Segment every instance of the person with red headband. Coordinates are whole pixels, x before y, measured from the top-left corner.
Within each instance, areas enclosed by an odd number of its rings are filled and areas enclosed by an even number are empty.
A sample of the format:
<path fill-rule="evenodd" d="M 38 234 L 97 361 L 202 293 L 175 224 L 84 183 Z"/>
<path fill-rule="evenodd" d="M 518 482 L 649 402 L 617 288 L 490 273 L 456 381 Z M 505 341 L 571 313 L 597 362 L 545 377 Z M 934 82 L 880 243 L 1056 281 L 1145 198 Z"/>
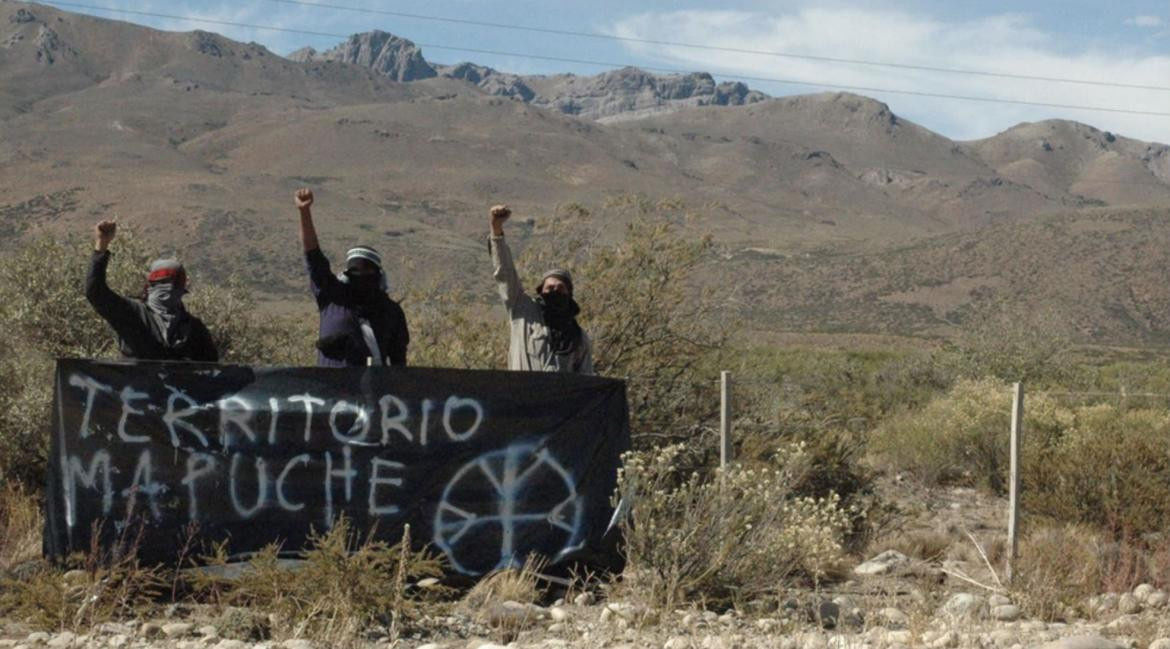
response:
<path fill-rule="evenodd" d="M 96 311 L 115 331 L 123 357 L 144 360 L 171 360 L 217 362 L 219 355 L 211 335 L 202 321 L 188 313 L 181 301 L 187 291 L 187 279 L 184 267 L 176 259 L 159 259 L 151 264 L 141 300 L 130 299 L 117 294 L 107 285 L 106 274 L 111 254 L 108 248 L 116 233 L 116 223 L 103 220 L 95 226 L 95 248 L 86 282 L 86 297 Z"/>

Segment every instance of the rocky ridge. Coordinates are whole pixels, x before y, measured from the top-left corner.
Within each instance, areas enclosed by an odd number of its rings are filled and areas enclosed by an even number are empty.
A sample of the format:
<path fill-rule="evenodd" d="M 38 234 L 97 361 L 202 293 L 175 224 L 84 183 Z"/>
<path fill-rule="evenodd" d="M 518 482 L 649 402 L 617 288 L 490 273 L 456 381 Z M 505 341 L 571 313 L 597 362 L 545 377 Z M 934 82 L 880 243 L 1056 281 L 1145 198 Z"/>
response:
<path fill-rule="evenodd" d="M 739 106 L 766 100 L 768 96 L 739 82 L 717 83 L 710 74 L 703 72 L 661 75 L 629 67 L 592 76 L 565 74 L 542 76 L 525 76 L 502 72 L 486 66 L 465 62 L 452 65 L 432 64 L 425 59 L 420 48 L 409 40 L 378 30 L 352 35 L 346 41 L 324 52 L 308 47 L 299 49 L 286 56 L 291 60 L 304 63 L 321 62 L 338 62 L 365 67 L 378 74 L 399 82 L 420 81 L 438 76 L 466 81 L 490 95 L 512 98 L 567 114 L 602 121 L 634 118 L 700 106 Z"/>

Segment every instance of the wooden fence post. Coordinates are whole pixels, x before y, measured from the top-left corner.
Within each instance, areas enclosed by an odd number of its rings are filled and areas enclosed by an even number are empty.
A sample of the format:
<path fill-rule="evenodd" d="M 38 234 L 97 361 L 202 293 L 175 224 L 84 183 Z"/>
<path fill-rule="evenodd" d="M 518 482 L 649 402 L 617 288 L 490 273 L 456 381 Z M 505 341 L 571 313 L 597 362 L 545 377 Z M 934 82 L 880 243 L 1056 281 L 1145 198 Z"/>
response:
<path fill-rule="evenodd" d="M 720 382 L 720 468 L 726 468 L 732 460 L 731 421 L 730 371 L 721 371 Z"/>
<path fill-rule="evenodd" d="M 1022 427 L 1024 400 L 1023 386 L 1020 382 L 1014 383 L 1010 435 L 1010 468 L 1009 501 L 1008 542 L 1006 577 L 1010 585 L 1015 574 L 1015 563 L 1018 551 L 1019 513 L 1019 459 Z"/>

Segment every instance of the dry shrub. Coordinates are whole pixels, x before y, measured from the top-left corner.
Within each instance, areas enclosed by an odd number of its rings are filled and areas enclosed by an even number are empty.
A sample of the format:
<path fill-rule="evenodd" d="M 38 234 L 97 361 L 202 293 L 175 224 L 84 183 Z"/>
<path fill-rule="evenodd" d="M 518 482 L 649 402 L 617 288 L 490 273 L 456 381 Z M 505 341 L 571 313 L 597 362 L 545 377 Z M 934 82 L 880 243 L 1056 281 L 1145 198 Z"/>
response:
<path fill-rule="evenodd" d="M 1106 541 L 1102 535 L 1083 526 L 1069 525 L 1060 527 L 1043 527 L 1034 531 L 1021 543 L 1013 586 L 1018 592 L 1019 601 L 1030 614 L 1045 620 L 1063 619 L 1068 609 L 1078 610 L 1087 598 L 1100 592 L 1105 570 Z"/>
<path fill-rule="evenodd" d="M 982 305 L 976 311 L 965 318 L 954 344 L 955 360 L 959 374 L 972 378 L 993 377 L 1003 380 L 1031 382 L 1063 379 L 1071 370 L 1068 357 L 1078 333 L 1067 317 L 1051 306 L 1013 305 L 1005 298 L 998 298 Z"/>
<path fill-rule="evenodd" d="M 543 568 L 545 562 L 535 555 L 529 558 L 520 569 L 511 568 L 494 572 L 479 580 L 462 599 L 463 606 L 473 610 L 495 603 L 510 601 L 522 603 L 536 603 L 542 595 L 539 583 L 539 575 Z"/>
<path fill-rule="evenodd" d="M 109 358 L 119 355 L 112 330 L 94 311 L 84 296 L 84 283 L 92 248 L 88 243 L 77 240 L 61 241 L 46 237 L 31 242 L 0 260 L 0 329 L 5 335 L 0 342 L 0 483 L 13 479 L 32 485 L 43 485 L 50 421 L 53 360 L 60 357 Z M 295 327 L 289 320 L 267 317 L 257 312 L 253 294 L 234 279 L 220 285 L 202 283 L 197 272 L 192 276 L 192 291 L 186 301 L 192 313 L 204 320 L 217 344 L 223 362 L 266 365 L 303 364 L 314 358 L 310 327 Z M 106 278 L 114 291 L 127 296 L 140 296 L 150 257 L 143 244 L 130 233 L 119 234 Z M 44 260 L 68 260 L 46 273 Z"/>
<path fill-rule="evenodd" d="M 434 285 L 410 291 L 402 303 L 410 312 L 410 364 L 431 367 L 447 367 L 469 369 L 506 369 L 506 355 L 508 347 L 508 326 L 503 318 L 483 307 L 477 308 L 474 297 L 466 292 L 453 290 L 451 286 Z"/>
<path fill-rule="evenodd" d="M 539 616 L 533 606 L 543 594 L 540 584 L 540 574 L 546 562 L 535 555 L 529 557 L 522 567 L 497 571 L 481 579 L 462 599 L 461 606 L 474 616 L 479 622 L 491 628 L 497 639 L 504 643 L 512 642 L 519 632 L 537 622 Z"/>
<path fill-rule="evenodd" d="M 0 486 L 0 574 L 19 564 L 37 559 L 40 555 L 43 520 L 39 503 L 36 497 L 18 483 L 13 483 Z"/>
<path fill-rule="evenodd" d="M 1170 542 L 1160 539 L 1153 542 L 1130 538 L 1114 539 L 1108 533 L 1080 524 L 1068 524 L 1061 526 L 1047 526 L 1036 529 L 1021 544 L 1014 587 L 1018 590 L 1022 602 L 1029 612 L 1043 619 L 1064 619 L 1070 611 L 1090 616 L 1093 612 L 1085 609 L 1086 599 L 1097 594 L 1111 592 L 1129 592 L 1139 584 L 1149 583 L 1161 588 L 1170 587 Z"/>
<path fill-rule="evenodd" d="M 349 646 L 357 643 L 374 628 L 380 626 L 393 636 L 417 615 L 423 605 L 422 600 L 409 596 L 408 582 L 442 575 L 441 562 L 425 553 L 410 550 L 409 530 L 400 543 L 391 545 L 374 539 L 372 531 L 362 538 L 347 519 L 341 518 L 329 532 L 313 534 L 294 569 L 281 560 L 278 546 L 270 546 L 255 555 L 239 577 L 230 580 L 211 572 L 196 573 L 193 578 L 196 597 L 221 605 L 253 608 L 273 613 L 278 621 L 276 635 L 291 638 L 306 638 L 331 646 Z M 227 558 L 222 546 L 217 556 L 207 558 L 208 564 L 222 566 Z"/>
<path fill-rule="evenodd" d="M 683 227 L 689 215 L 678 201 L 651 202 L 635 196 L 612 200 L 596 215 L 579 206 L 564 210 L 540 228 L 519 260 L 534 280 L 549 267 L 570 267 L 575 276 L 575 295 L 582 308 L 581 323 L 595 343 L 594 358 L 598 375 L 633 378 L 627 389 L 634 442 L 639 447 L 690 439 L 699 422 L 712 420 L 718 410 L 714 381 L 727 341 L 723 310 L 729 295 L 700 287 L 700 272 L 715 256 L 710 237 L 687 232 Z"/>
<path fill-rule="evenodd" d="M 41 628 L 66 629 L 82 632 L 106 621 L 139 617 L 153 606 L 158 597 L 165 591 L 165 571 L 160 568 L 141 564 L 137 556 L 137 550 L 143 531 L 142 525 L 127 523 L 109 550 L 104 551 L 97 545 L 99 534 L 96 528 L 93 535 L 94 543 L 87 555 L 70 557 L 61 567 L 41 561 L 22 571 L 19 577 L 0 577 L 0 615 L 10 615 Z"/>
<path fill-rule="evenodd" d="M 963 380 L 957 382 L 949 392 L 934 399 L 921 409 L 895 417 L 877 428 L 871 437 L 871 450 L 879 460 L 895 470 L 908 472 L 928 485 L 951 484 L 983 486 L 998 494 L 1004 492 L 1007 479 L 1011 401 L 1011 388 L 1006 382 L 996 379 Z M 1056 402 L 1042 394 L 1028 395 L 1025 410 L 1026 438 L 1048 438 L 1067 423 L 1068 411 L 1057 407 Z"/>
<path fill-rule="evenodd" d="M 1125 409 L 1114 404 L 1099 404 L 1073 409 L 1069 425 L 1059 433 L 1039 438 L 1029 445 L 1030 454 L 1023 474 L 1025 507 L 1060 521 L 1088 523 L 1113 532 L 1116 538 L 1170 531 L 1170 419 L 1165 409 Z"/>
<path fill-rule="evenodd" d="M 710 476 L 680 474 L 678 460 L 683 448 L 672 445 L 651 454 L 628 454 L 620 479 L 620 490 L 633 504 L 625 526 L 628 563 L 621 588 L 653 607 L 668 610 L 682 602 L 739 603 L 777 592 L 789 585 L 815 583 L 840 565 L 843 557 L 842 543 L 851 514 L 841 508 L 835 495 L 822 499 L 794 496 L 791 487 L 802 480 L 810 462 L 802 445 L 795 444 L 779 449 L 770 463 L 752 467 L 737 466 Z"/>

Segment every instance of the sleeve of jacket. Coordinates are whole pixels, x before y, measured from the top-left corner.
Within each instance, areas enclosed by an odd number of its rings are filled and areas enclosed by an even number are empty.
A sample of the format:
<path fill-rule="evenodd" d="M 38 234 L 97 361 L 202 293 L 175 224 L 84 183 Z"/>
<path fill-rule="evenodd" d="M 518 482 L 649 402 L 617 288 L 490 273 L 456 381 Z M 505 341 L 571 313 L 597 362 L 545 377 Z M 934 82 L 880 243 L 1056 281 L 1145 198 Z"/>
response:
<path fill-rule="evenodd" d="M 582 332 L 582 356 L 578 370 L 578 373 L 585 375 L 595 375 L 595 371 L 593 363 L 592 352 L 592 339 L 586 334 Z"/>
<path fill-rule="evenodd" d="M 407 351 L 409 343 L 409 332 L 406 318 L 403 310 L 397 302 L 391 301 L 392 306 L 391 321 L 391 329 L 389 337 L 389 349 L 385 351 L 389 359 L 389 364 L 393 366 L 407 366 Z"/>
<path fill-rule="evenodd" d="M 511 252 L 503 236 L 490 236 L 489 243 L 493 264 L 493 276 L 496 282 L 499 294 L 511 314 L 523 294 L 523 289 L 516 271 Z"/>
<path fill-rule="evenodd" d="M 192 344 L 190 350 L 190 360 L 215 363 L 219 361 L 219 354 L 213 338 L 205 324 L 201 320 L 195 319 L 193 330 L 193 335 Z"/>
<path fill-rule="evenodd" d="M 120 336 L 124 332 L 133 331 L 143 328 L 139 312 L 132 300 L 117 294 L 107 285 L 106 274 L 111 254 L 107 251 L 98 252 L 94 251 L 86 280 L 85 293 L 87 299 L 99 315 L 110 324 Z"/>
<path fill-rule="evenodd" d="M 305 252 L 306 264 L 310 282 L 310 288 L 313 295 L 319 299 L 323 296 L 330 296 L 336 294 L 342 284 L 333 273 L 329 261 L 319 248 Z"/>

